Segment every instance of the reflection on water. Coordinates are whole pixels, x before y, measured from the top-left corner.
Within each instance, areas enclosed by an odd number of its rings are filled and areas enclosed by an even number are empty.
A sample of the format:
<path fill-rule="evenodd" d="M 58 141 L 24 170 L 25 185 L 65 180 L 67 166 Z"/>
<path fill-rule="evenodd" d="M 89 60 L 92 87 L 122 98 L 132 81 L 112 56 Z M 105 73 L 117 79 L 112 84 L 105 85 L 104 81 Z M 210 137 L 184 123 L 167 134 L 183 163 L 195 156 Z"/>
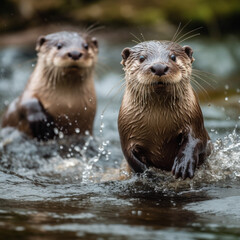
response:
<path fill-rule="evenodd" d="M 206 126 L 214 143 L 214 151 L 204 165 L 197 171 L 194 179 L 184 181 L 174 179 L 170 173 L 152 169 L 140 176 L 134 175 L 130 176 L 123 161 L 117 130 L 117 118 L 121 95 L 118 91 L 121 85 L 120 54 L 122 47 L 133 44 L 125 44 L 121 46 L 112 46 L 103 42 L 100 54 L 100 63 L 104 62 L 105 66 L 99 65 L 98 74 L 96 85 L 99 103 L 97 117 L 95 121 L 95 137 L 87 135 L 81 140 L 73 137 L 42 143 L 29 139 L 21 133 L 11 128 L 0 130 L 0 239 L 24 239 L 29 236 L 33 239 L 166 239 L 238 239 L 240 232 L 239 228 L 240 222 L 239 202 L 240 194 L 240 140 L 238 127 L 240 112 L 239 102 L 240 96 L 235 78 L 226 86 L 226 76 L 235 76 L 237 63 L 232 59 L 239 58 L 239 54 L 232 55 L 232 46 L 240 46 L 236 39 L 228 39 L 224 42 L 211 45 L 207 42 L 199 40 L 188 44 L 195 49 L 196 67 L 201 67 L 216 74 L 222 69 L 221 65 L 231 63 L 225 70 L 224 74 L 220 72 L 225 78 L 219 78 L 214 91 L 210 90 L 211 94 L 222 92 L 220 97 L 212 95 L 210 100 L 205 101 L 202 107 L 204 113 Z M 31 50 L 27 49 L 7 48 L 0 51 L 1 74 L 0 86 L 1 112 L 9 101 L 20 94 L 32 69 L 31 62 L 22 63 L 26 60 L 34 58 Z M 216 57 L 222 61 L 220 66 L 216 64 Z M 110 94 L 106 98 L 107 93 L 112 87 L 116 86 Z M 104 107 L 108 106 L 106 110 L 102 115 Z"/>

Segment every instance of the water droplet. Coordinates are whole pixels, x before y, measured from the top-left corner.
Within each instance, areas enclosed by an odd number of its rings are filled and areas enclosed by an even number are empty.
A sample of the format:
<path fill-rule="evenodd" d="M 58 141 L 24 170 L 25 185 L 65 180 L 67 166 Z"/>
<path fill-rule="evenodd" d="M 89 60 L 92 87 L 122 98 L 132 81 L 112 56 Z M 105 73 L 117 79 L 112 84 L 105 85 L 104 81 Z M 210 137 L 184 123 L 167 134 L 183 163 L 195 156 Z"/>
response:
<path fill-rule="evenodd" d="M 75 128 L 75 133 L 78 133 L 76 134 L 80 133 L 80 129 L 79 128 Z"/>
<path fill-rule="evenodd" d="M 225 87 L 226 91 L 227 90 L 229 89 L 229 85 L 226 84 Z"/>
<path fill-rule="evenodd" d="M 58 132 L 59 132 L 57 128 L 54 128 L 54 132 L 57 136 Z"/>
<path fill-rule="evenodd" d="M 80 152 L 80 147 L 79 146 L 75 146 L 74 149 L 75 151 Z"/>
<path fill-rule="evenodd" d="M 63 132 L 59 132 L 59 138 L 62 139 L 64 138 L 64 136 Z"/>
<path fill-rule="evenodd" d="M 63 146 L 61 145 L 58 147 L 61 149 L 63 149 Z"/>
<path fill-rule="evenodd" d="M 102 120 L 104 117 L 104 115 L 102 113 L 100 117 Z"/>
<path fill-rule="evenodd" d="M 228 97 L 225 97 L 225 101 L 228 101 Z"/>
<path fill-rule="evenodd" d="M 104 149 L 104 147 L 103 146 L 99 146 L 99 148 L 98 148 L 101 153 Z"/>
<path fill-rule="evenodd" d="M 35 67 L 35 64 L 32 64 L 32 67 Z"/>
<path fill-rule="evenodd" d="M 85 112 L 87 109 L 87 107 L 84 107 Z"/>
<path fill-rule="evenodd" d="M 86 136 L 90 135 L 89 131 L 87 130 L 86 129 L 85 134 Z"/>

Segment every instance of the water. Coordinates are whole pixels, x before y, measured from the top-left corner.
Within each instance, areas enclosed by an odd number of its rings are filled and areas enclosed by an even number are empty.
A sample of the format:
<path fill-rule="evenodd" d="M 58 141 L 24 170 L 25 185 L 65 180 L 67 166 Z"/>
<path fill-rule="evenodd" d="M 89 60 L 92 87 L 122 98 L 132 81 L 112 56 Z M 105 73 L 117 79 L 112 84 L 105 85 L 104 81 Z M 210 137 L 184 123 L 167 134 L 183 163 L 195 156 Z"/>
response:
<path fill-rule="evenodd" d="M 118 86 L 107 95 L 112 87 L 120 84 L 122 77 L 120 62 L 120 52 L 124 46 L 131 46 L 132 43 L 117 43 L 113 45 L 100 39 L 100 63 L 97 69 L 96 87 L 98 98 L 98 110 L 95 122 L 95 138 L 87 134 L 82 142 L 73 137 L 42 143 L 30 139 L 13 129 L 2 129 L 0 135 L 0 239 L 156 239 L 240 239 L 240 184 L 240 139 L 239 135 L 240 97 L 238 72 L 236 58 L 240 61 L 238 52 L 232 54 L 232 46 L 239 47 L 239 40 L 229 36 L 225 41 L 212 43 L 202 39 L 189 43 L 196 51 L 196 60 L 195 67 L 202 68 L 215 74 L 221 73 L 216 83 L 208 79 L 215 89 L 208 88 L 210 98 L 206 97 L 202 98 L 202 107 L 206 126 L 214 144 L 215 150 L 208 160 L 197 172 L 193 180 L 176 180 L 168 173 L 151 169 L 141 176 L 129 175 L 123 162 L 117 130 L 117 118 L 122 92 L 118 92 Z M 27 61 L 35 57 L 32 48 L 22 48 L 10 47 L 0 50 L 0 108 L 2 113 L 6 104 L 20 94 L 32 70 L 34 61 Z M 223 73 L 223 65 L 227 67 Z M 216 59 L 221 61 L 216 65 Z"/>

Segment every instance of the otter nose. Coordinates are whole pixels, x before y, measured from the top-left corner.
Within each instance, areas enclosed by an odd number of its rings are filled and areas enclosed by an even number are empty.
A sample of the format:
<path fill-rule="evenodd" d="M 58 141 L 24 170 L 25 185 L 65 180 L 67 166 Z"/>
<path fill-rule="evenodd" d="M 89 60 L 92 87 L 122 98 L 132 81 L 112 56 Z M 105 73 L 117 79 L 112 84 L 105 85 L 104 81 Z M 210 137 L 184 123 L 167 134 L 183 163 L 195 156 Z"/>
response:
<path fill-rule="evenodd" d="M 68 53 L 68 56 L 74 60 L 78 60 L 82 55 L 82 53 L 77 51 L 72 51 Z"/>
<path fill-rule="evenodd" d="M 156 75 L 160 76 L 165 75 L 169 68 L 169 67 L 163 64 L 154 64 L 150 69 L 152 73 L 154 73 Z"/>

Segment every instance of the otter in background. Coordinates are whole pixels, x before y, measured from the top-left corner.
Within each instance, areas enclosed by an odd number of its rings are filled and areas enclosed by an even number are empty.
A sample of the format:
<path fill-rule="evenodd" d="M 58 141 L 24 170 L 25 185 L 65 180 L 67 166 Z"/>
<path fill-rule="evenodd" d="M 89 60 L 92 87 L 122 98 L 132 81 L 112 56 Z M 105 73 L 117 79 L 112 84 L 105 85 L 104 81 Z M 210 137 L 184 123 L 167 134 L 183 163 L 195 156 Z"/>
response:
<path fill-rule="evenodd" d="M 122 52 L 122 63 L 125 73 L 126 87 L 121 106 L 118 119 L 118 126 L 122 149 L 125 157 L 132 170 L 136 172 L 144 172 L 148 167 L 153 167 L 172 172 L 176 178 L 192 178 L 197 167 L 202 164 L 211 151 L 210 138 L 204 126 L 203 116 L 199 104 L 198 98 L 191 85 L 192 62 L 194 61 L 192 49 L 188 46 L 181 47 L 179 44 L 169 41 L 146 41 L 138 44 L 131 48 L 125 48 Z"/>
<path fill-rule="evenodd" d="M 22 95 L 10 104 L 3 117 L 2 127 L 14 127 L 28 135 L 39 140 L 46 140 L 54 138 L 60 132 L 65 135 L 80 134 L 84 134 L 88 130 L 92 135 L 93 124 L 96 111 L 96 97 L 93 77 L 94 67 L 97 61 L 98 49 L 98 44 L 96 39 L 84 34 L 73 32 L 59 32 L 40 37 L 37 41 L 36 49 L 38 53 L 38 61 Z"/>

